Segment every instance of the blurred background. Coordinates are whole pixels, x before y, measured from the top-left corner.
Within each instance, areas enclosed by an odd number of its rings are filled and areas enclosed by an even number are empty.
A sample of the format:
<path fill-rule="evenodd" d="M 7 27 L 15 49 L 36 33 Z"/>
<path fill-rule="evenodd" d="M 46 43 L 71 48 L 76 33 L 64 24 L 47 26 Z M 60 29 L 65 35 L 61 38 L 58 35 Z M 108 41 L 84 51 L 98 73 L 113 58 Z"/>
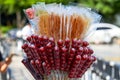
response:
<path fill-rule="evenodd" d="M 90 36 L 89 41 L 91 43 L 90 45 L 94 51 L 98 59 L 91 69 L 86 74 L 84 77 L 85 80 L 120 80 L 120 9 L 120 0 L 0 0 L 0 51 L 2 52 L 3 58 L 6 58 L 10 53 L 14 53 L 18 55 L 16 56 L 14 56 L 12 62 L 9 67 L 6 73 L 1 73 L 1 78 L 0 80 L 10 80 L 34 80 L 30 74 L 26 69 L 21 63 L 22 58 L 23 60 L 24 54 L 22 50 L 21 51 L 21 46 L 23 43 L 24 42 L 21 35 L 22 30 L 24 27 L 28 22 L 24 13 L 23 10 L 29 7 L 31 7 L 31 5 L 37 2 L 53 3 L 54 2 L 58 3 L 62 3 L 66 5 L 71 2 L 72 2 L 73 5 L 83 5 L 92 8 L 92 10 L 98 13 L 102 16 L 102 19 L 100 24 L 90 25 L 97 27 L 92 36 Z"/>

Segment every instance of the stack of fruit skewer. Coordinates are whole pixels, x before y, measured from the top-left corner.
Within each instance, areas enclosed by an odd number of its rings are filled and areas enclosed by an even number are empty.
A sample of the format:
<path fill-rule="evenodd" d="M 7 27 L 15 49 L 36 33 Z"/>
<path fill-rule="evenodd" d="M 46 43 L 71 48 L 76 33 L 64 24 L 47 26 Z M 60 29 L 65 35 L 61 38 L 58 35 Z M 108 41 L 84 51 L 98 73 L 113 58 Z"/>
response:
<path fill-rule="evenodd" d="M 27 56 L 27 58 L 22 61 L 23 63 L 28 69 L 35 78 L 37 80 L 43 80 L 41 79 L 48 80 L 68 80 L 73 78 L 78 79 L 82 77 L 82 76 L 96 59 L 93 55 L 92 57 L 93 51 L 89 46 L 88 48 L 89 42 L 74 38 L 71 42 L 69 38 L 65 39 L 65 41 L 64 41 L 60 39 L 56 44 L 53 37 L 47 38 L 49 37 L 44 36 L 32 35 L 27 38 L 27 41 L 22 47 Z"/>
<path fill-rule="evenodd" d="M 61 4 L 55 4 L 57 3 L 51 4 L 39 3 L 37 4 L 32 6 L 32 8 L 25 9 L 25 13 L 28 19 L 33 27 L 34 31 L 34 34 L 27 37 L 26 41 L 27 42 L 23 44 L 22 48 L 26 54 L 27 55 L 26 59 L 23 59 L 22 62 L 30 72 L 36 80 L 70 80 L 74 79 L 77 80 L 81 79 L 81 78 L 87 70 L 93 63 L 96 59 L 97 58 L 91 54 L 93 54 L 93 50 L 89 47 L 89 43 L 86 41 L 84 41 L 84 38 L 88 35 L 90 28 L 91 23 L 99 22 L 100 18 L 100 16 L 88 8 L 84 7 L 72 6 L 65 6 Z"/>

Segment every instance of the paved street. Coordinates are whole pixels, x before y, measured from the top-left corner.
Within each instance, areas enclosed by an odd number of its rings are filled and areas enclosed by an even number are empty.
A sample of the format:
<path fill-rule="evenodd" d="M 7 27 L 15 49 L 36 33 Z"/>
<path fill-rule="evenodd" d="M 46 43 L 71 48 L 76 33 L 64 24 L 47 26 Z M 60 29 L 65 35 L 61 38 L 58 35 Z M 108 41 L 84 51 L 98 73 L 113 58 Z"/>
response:
<path fill-rule="evenodd" d="M 113 61 L 120 64 L 120 45 L 91 45 L 92 49 L 94 50 L 95 54 L 97 57 L 102 58 L 108 61 Z"/>
<path fill-rule="evenodd" d="M 23 58 L 19 56 L 20 57 L 13 57 L 13 61 L 11 65 L 10 66 L 11 71 L 12 69 L 12 80 L 34 80 L 30 73 L 28 71 L 21 62 L 21 61 Z"/>

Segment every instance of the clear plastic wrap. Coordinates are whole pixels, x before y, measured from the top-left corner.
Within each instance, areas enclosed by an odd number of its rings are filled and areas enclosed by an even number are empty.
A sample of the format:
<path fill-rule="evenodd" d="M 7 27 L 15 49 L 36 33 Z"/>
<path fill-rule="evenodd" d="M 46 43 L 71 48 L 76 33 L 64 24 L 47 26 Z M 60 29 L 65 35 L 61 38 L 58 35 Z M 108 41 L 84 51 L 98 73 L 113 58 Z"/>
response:
<path fill-rule="evenodd" d="M 35 16 L 30 17 L 32 16 L 28 14 L 28 8 L 25 12 L 36 33 L 37 34 L 41 35 L 45 35 L 49 37 L 51 36 L 55 38 L 55 40 L 58 40 L 60 38 L 64 40 L 67 37 L 71 39 L 76 38 L 84 39 L 85 37 L 89 36 L 89 35 L 92 31 L 93 29 L 94 31 L 94 28 L 90 28 L 90 25 L 94 23 L 98 23 L 100 21 L 101 17 L 101 16 L 96 13 L 90 10 L 92 9 L 81 6 L 77 6 L 67 5 L 67 6 L 60 4 L 52 3 L 54 4 L 37 3 L 38 4 L 34 4 L 31 9 L 29 13 L 33 12 L 33 15 Z"/>

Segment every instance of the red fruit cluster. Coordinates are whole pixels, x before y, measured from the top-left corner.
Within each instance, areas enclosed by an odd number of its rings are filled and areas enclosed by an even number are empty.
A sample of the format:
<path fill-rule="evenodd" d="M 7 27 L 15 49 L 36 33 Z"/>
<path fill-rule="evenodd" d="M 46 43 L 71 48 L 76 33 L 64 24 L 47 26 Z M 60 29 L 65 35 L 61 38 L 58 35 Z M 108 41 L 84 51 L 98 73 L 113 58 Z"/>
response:
<path fill-rule="evenodd" d="M 63 71 L 68 73 L 68 77 L 71 78 L 81 78 L 82 76 L 91 65 L 96 59 L 93 55 L 92 57 L 93 51 L 89 46 L 88 48 L 89 43 L 86 41 L 81 40 L 76 38 L 71 41 L 69 38 L 65 39 L 65 41 L 61 40 L 61 39 L 56 42 L 55 42 L 53 37 L 49 38 L 45 36 L 32 35 L 27 38 L 27 42 L 23 44 L 22 48 L 26 54 L 27 55 L 27 59 L 26 59 L 23 61 L 22 61 L 27 68 L 30 70 L 28 67 L 28 66 L 32 68 L 32 69 L 35 73 L 40 75 L 42 76 L 46 75 L 50 75 L 52 70 L 58 70 Z M 25 63 L 25 60 L 27 60 L 27 63 Z M 28 65 L 26 66 L 26 64 L 30 64 Z M 33 74 L 31 70 L 30 72 Z"/>

